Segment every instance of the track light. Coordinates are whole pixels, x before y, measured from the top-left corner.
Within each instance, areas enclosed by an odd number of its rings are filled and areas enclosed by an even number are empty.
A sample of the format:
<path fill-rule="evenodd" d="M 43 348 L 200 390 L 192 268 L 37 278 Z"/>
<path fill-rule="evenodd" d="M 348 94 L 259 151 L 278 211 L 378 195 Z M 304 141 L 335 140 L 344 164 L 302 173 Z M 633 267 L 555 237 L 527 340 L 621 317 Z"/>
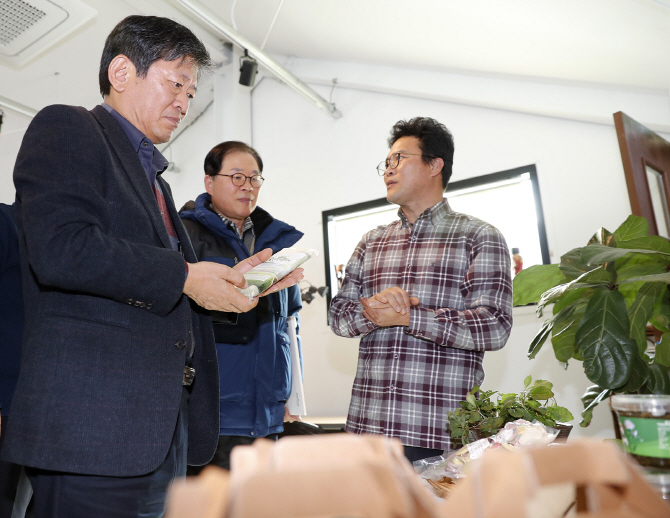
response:
<path fill-rule="evenodd" d="M 240 73 L 239 84 L 244 85 L 242 86 L 252 87 L 254 84 L 258 69 L 258 65 L 257 61 L 248 55 L 247 49 L 245 49 L 244 56 L 240 58 Z"/>
<path fill-rule="evenodd" d="M 312 285 L 307 281 L 303 281 L 310 285 L 309 286 L 301 289 L 301 297 L 302 301 L 309 304 L 314 300 L 315 296 L 314 294 L 316 293 L 322 297 L 324 297 L 328 291 L 328 286 L 323 286 L 318 288 Z"/>
<path fill-rule="evenodd" d="M 175 0 L 198 19 L 203 25 L 212 29 L 215 34 L 231 42 L 240 48 L 251 49 L 254 56 L 266 70 L 289 87 L 294 89 L 336 119 L 342 117 L 342 113 L 336 108 L 335 104 L 327 101 L 309 86 L 289 71 L 252 42 L 237 32 L 234 28 L 197 0 Z"/>

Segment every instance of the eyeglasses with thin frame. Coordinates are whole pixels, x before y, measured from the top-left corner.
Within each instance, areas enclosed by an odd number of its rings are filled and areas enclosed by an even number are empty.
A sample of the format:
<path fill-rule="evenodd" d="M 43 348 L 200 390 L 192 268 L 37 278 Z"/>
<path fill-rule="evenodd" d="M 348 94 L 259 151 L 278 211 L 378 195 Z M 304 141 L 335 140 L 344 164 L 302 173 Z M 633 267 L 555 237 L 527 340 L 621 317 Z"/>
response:
<path fill-rule="evenodd" d="M 253 188 L 257 188 L 261 187 L 264 181 L 263 177 L 259 175 L 249 176 L 239 173 L 234 174 L 230 175 L 226 174 L 218 173 L 213 176 L 222 176 L 229 177 L 235 186 L 244 186 L 248 178 L 250 184 Z"/>
<path fill-rule="evenodd" d="M 377 171 L 380 177 L 385 176 L 385 172 L 390 168 L 393 169 L 398 167 L 401 158 L 403 158 L 406 156 L 419 156 L 426 157 L 431 159 L 435 158 L 434 156 L 421 154 L 415 154 L 402 152 L 392 153 L 392 155 L 384 161 L 380 162 L 377 167 Z"/>

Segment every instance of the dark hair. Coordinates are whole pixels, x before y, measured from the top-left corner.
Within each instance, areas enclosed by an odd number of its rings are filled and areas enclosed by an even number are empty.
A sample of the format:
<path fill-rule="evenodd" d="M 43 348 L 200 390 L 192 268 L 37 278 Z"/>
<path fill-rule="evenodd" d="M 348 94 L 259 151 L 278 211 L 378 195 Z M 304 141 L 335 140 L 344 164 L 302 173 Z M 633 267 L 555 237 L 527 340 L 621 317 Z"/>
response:
<path fill-rule="evenodd" d="M 239 152 L 248 153 L 253 156 L 257 163 L 261 174 L 263 170 L 263 161 L 255 149 L 243 142 L 237 141 L 227 141 L 219 144 L 210 150 L 205 159 L 204 164 L 205 175 L 214 176 L 220 172 L 223 162 L 228 155 Z"/>
<path fill-rule="evenodd" d="M 151 65 L 161 59 L 168 61 L 189 58 L 198 66 L 198 75 L 203 70 L 211 66 L 210 56 L 203 43 L 186 27 L 170 19 L 162 17 L 131 15 L 120 21 L 108 36 L 102 54 L 99 72 L 99 81 L 100 91 L 103 97 L 110 94 L 111 86 L 108 76 L 108 69 L 111 62 L 115 57 L 121 54 L 127 56 L 136 68 L 139 77 L 145 77 Z"/>
<path fill-rule="evenodd" d="M 453 136 L 445 126 L 432 118 L 426 117 L 416 117 L 408 121 L 401 120 L 396 123 L 391 130 L 391 134 L 388 140 L 389 147 L 392 147 L 395 142 L 403 137 L 414 137 L 418 139 L 424 163 L 429 164 L 435 158 L 443 158 L 444 164 L 441 172 L 443 189 L 444 191 L 452 174 L 454 147 Z"/>

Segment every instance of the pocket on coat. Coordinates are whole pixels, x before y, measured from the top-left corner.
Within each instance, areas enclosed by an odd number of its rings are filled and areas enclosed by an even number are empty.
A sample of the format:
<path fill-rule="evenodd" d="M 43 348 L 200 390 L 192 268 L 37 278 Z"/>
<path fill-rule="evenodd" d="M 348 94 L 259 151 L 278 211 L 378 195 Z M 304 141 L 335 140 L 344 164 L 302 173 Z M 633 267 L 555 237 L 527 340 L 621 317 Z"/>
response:
<path fill-rule="evenodd" d="M 84 297 L 82 296 L 69 305 L 54 306 L 50 309 L 45 310 L 45 315 L 51 316 L 57 319 L 67 319 L 84 324 L 121 327 L 126 329 L 130 329 L 130 311 L 135 310 L 140 311 L 139 309 L 113 301 L 94 297 Z"/>
<path fill-rule="evenodd" d="M 219 368 L 220 392 L 220 399 L 230 401 L 238 401 L 244 398 L 253 391 L 253 385 L 255 381 L 254 375 L 256 359 L 256 348 L 250 345 L 240 344 L 216 344 Z"/>

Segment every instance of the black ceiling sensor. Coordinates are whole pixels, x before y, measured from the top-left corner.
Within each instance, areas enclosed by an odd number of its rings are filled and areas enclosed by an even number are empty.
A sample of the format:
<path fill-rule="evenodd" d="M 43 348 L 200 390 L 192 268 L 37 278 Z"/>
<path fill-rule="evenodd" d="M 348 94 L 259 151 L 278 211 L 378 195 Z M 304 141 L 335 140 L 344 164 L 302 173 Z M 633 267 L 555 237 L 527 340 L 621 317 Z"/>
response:
<path fill-rule="evenodd" d="M 245 49 L 244 56 L 240 58 L 240 73 L 239 84 L 250 87 L 254 85 L 255 80 L 258 70 L 258 65 L 257 61 L 248 55 L 248 51 Z"/>

